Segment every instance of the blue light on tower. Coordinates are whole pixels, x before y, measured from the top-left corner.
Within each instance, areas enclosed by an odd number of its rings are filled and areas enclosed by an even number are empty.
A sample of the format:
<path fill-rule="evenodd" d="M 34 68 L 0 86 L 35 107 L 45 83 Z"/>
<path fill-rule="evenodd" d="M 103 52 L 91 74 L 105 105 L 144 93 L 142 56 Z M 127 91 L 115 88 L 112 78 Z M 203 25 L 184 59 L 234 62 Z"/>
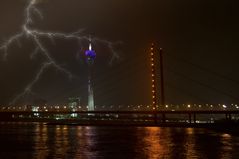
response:
<path fill-rule="evenodd" d="M 90 50 L 86 50 L 85 53 L 85 54 L 88 59 L 89 60 L 93 61 L 96 57 L 96 54 L 94 50 L 92 50 L 92 47 L 91 42 L 90 40 L 89 49 Z"/>

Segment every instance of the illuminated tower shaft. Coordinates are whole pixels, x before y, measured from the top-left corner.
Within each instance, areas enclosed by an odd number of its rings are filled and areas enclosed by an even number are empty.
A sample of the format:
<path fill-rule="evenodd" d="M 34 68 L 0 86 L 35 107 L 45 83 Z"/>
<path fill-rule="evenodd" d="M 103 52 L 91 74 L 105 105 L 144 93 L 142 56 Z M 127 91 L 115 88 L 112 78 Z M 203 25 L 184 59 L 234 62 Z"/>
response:
<path fill-rule="evenodd" d="M 88 82 L 88 110 L 90 111 L 94 111 L 94 98 L 93 87 L 91 77 L 92 79 L 91 75 L 92 77 L 92 67 L 91 69 L 92 66 L 93 65 L 88 63 L 89 67 Z"/>
<path fill-rule="evenodd" d="M 161 106 L 164 106 L 165 104 L 164 84 L 164 80 L 163 63 L 163 52 L 161 47 L 159 51 L 159 54 L 156 55 L 156 50 L 155 52 L 154 44 L 152 44 L 150 52 L 151 70 L 151 77 L 152 83 L 151 81 L 152 87 L 152 103 L 153 109 L 156 109 L 159 103 L 159 101 L 158 94 L 160 94 L 160 102 Z M 159 75 L 160 79 L 158 79 L 156 75 L 157 75 L 157 66 L 159 66 L 160 70 Z M 157 91 L 158 81 L 160 81 L 160 91 L 159 93 Z M 159 58 L 159 61 L 157 61 L 155 60 Z M 160 56 L 157 56 L 158 55 Z"/>
<path fill-rule="evenodd" d="M 88 71 L 88 111 L 93 111 L 95 110 L 94 105 L 94 96 L 93 92 L 92 77 L 92 69 L 96 55 L 95 51 L 93 49 L 92 51 L 91 41 L 90 39 L 89 50 L 86 51 L 85 54 L 87 58 L 87 62 L 89 70 Z"/>
<path fill-rule="evenodd" d="M 158 103 L 157 102 L 157 94 L 156 90 L 157 92 L 156 85 L 156 80 L 155 73 L 156 75 L 155 71 L 156 73 L 155 61 L 155 57 L 154 44 L 152 44 L 150 51 L 151 51 L 150 53 L 151 69 L 151 81 L 152 87 L 151 85 L 152 89 L 152 106 L 155 111 L 156 108 Z"/>

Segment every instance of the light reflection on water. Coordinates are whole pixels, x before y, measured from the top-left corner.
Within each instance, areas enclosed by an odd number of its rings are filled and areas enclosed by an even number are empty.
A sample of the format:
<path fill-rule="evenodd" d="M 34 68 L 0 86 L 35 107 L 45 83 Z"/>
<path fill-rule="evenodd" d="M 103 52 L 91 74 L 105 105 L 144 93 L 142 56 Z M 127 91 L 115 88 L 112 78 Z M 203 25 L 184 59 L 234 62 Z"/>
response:
<path fill-rule="evenodd" d="M 85 159 L 104 158 L 121 158 L 125 159 L 140 158 L 149 158 L 156 159 L 160 158 L 167 159 L 192 159 L 196 158 L 200 159 L 215 158 L 221 159 L 238 158 L 239 154 L 239 136 L 233 136 L 229 134 L 221 133 L 205 129 L 195 128 L 170 128 L 148 127 L 87 127 L 77 126 L 55 125 L 47 125 L 36 123 L 0 123 L 0 158 L 32 158 L 36 159 L 53 158 Z"/>

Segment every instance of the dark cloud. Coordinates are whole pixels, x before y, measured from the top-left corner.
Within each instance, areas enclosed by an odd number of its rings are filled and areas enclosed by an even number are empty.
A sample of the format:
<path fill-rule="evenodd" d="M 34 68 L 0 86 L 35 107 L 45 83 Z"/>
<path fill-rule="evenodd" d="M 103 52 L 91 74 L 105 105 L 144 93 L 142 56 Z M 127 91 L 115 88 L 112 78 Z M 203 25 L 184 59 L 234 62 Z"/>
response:
<path fill-rule="evenodd" d="M 94 71 L 94 79 L 96 104 L 150 104 L 150 80 L 147 48 L 148 49 L 152 41 L 156 42 L 156 46 L 164 48 L 166 100 L 169 103 L 216 103 L 221 102 L 228 103 L 237 102 L 237 94 L 239 77 L 237 73 L 238 65 L 237 59 L 239 58 L 238 32 L 239 24 L 238 20 L 239 12 L 237 8 L 238 0 L 198 0 L 194 1 L 188 0 L 164 0 L 103 0 L 99 1 L 93 0 L 58 0 L 44 1 L 37 1 L 39 10 L 43 13 L 44 20 L 36 16 L 31 27 L 47 31 L 57 31 L 69 33 L 85 27 L 84 35 L 91 35 L 112 41 L 122 41 L 123 43 L 116 47 L 116 51 L 121 54 L 121 61 L 109 67 L 108 63 L 110 59 L 109 48 L 99 43 L 94 44 L 97 55 Z M 81 96 L 84 104 L 86 103 L 87 89 L 87 68 L 82 55 L 87 46 L 87 42 L 83 42 L 81 48 L 76 41 L 58 39 L 53 43 L 48 39 L 42 39 L 52 55 L 60 64 L 78 76 L 70 82 L 64 75 L 53 69 L 49 69 L 34 88 L 35 95 L 27 98 L 41 98 L 53 103 L 65 103 L 70 96 Z M 33 50 L 32 42 L 23 37 L 20 48 L 17 44 L 9 47 L 10 54 L 8 62 L 0 61 L 1 83 L 0 103 L 6 104 L 17 94 L 23 90 L 26 85 L 33 77 L 44 59 L 40 56 L 32 60 L 27 57 Z M 23 12 L 27 1 L 17 1 L 1 0 L 0 5 L 0 19 L 2 23 L 0 27 L 0 37 L 3 41 L 20 30 L 25 16 Z"/>

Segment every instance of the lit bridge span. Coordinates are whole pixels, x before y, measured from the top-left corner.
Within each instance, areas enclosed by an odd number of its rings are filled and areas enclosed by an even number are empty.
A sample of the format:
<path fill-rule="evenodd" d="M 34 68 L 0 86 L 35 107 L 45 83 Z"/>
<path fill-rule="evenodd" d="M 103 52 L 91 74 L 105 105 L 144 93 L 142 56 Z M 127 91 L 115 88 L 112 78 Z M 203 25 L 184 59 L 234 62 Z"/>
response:
<path fill-rule="evenodd" d="M 180 125 L 188 125 L 192 124 L 197 125 L 207 124 L 224 123 L 238 123 L 239 119 L 239 110 L 179 110 L 175 111 L 165 110 L 160 111 L 45 111 L 41 112 L 23 111 L 0 111 L 0 119 L 10 121 L 33 121 L 52 122 L 60 124 L 70 124 L 70 123 L 86 125 L 105 125 L 109 124 L 116 125 L 161 125 L 165 124 Z"/>

